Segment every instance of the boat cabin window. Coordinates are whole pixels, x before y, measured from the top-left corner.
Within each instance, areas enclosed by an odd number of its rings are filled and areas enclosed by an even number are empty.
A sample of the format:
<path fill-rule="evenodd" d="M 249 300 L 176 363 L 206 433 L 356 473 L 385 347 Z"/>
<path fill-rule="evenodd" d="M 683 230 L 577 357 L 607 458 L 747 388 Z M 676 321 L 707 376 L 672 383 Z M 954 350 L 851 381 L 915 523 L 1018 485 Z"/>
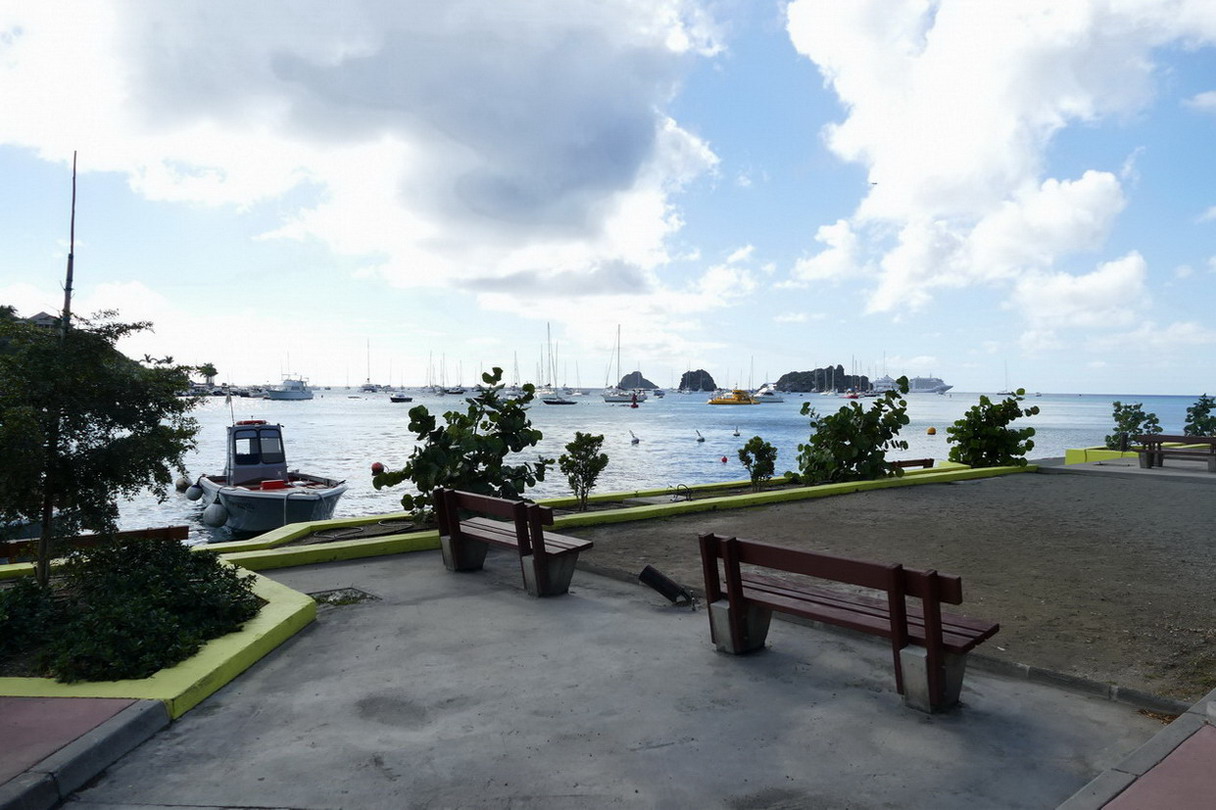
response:
<path fill-rule="evenodd" d="M 235 430 L 233 437 L 234 462 L 239 465 L 268 464 L 279 464 L 285 462 L 285 458 L 280 431 L 276 428 L 255 428 Z"/>

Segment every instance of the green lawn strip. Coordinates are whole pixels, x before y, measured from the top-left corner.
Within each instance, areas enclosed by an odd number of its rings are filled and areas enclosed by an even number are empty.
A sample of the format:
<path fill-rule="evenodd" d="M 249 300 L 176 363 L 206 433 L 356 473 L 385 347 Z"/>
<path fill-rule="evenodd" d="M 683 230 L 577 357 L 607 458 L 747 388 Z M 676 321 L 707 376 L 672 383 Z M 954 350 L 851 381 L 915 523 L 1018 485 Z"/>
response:
<path fill-rule="evenodd" d="M 634 499 L 674 495 L 677 491 L 677 485 L 663 488 L 643 490 L 610 492 L 591 495 L 588 499 L 588 503 L 601 503 L 622 501 Z M 750 487 L 751 481 L 741 480 L 698 485 L 687 487 L 693 494 Z M 924 469 L 917 468 L 905 470 L 905 476 L 913 476 L 960 469 L 969 469 L 966 465 L 946 461 L 938 463 L 935 467 Z M 576 507 L 578 502 L 574 496 L 542 499 L 537 502 L 550 507 L 566 509 Z M 769 485 L 778 486 L 787 483 L 788 479 L 784 476 L 778 476 L 770 480 Z"/>
<path fill-rule="evenodd" d="M 1025 467 L 970 468 L 960 467 L 948 470 L 929 469 L 900 477 L 750 493 L 740 495 L 630 507 L 556 516 L 555 529 L 565 529 L 612 523 L 665 517 L 726 509 L 743 508 L 903 486 L 977 479 L 1038 470 L 1033 464 Z"/>
<path fill-rule="evenodd" d="M 284 547 L 222 553 L 222 557 L 228 561 L 254 571 L 347 560 L 392 554 L 439 549 L 438 530 L 425 531 L 315 544 L 306 544 Z"/>
<path fill-rule="evenodd" d="M 64 684 L 49 678 L 0 678 L 0 695 L 19 697 L 106 697 L 160 700 L 165 703 L 171 717 L 175 719 L 216 691 L 315 619 L 316 605 L 312 598 L 257 574 L 253 590 L 267 602 L 255 617 L 245 623 L 241 630 L 207 642 L 198 653 L 174 667 L 160 670 L 149 678 Z"/>

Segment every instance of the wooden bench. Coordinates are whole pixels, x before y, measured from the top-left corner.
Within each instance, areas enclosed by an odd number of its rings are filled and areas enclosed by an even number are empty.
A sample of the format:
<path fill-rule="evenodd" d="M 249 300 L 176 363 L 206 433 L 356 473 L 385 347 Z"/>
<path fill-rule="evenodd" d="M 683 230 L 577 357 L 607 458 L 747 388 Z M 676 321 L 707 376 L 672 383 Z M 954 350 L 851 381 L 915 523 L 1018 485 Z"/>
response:
<path fill-rule="evenodd" d="M 962 603 L 961 579 L 956 576 L 846 558 L 707 533 L 699 538 L 710 618 L 711 639 L 720 651 L 741 655 L 764 647 L 773 610 L 889 639 L 893 654 L 896 688 L 906 705 L 927 712 L 940 711 L 957 704 L 968 652 L 999 631 L 999 624 L 941 613 L 941 605 Z M 808 586 L 805 581 L 808 577 L 881 592 L 885 598 Z M 798 575 L 798 582 L 742 569 L 743 564 Z M 721 558 L 726 591 L 718 570 Z M 907 597 L 918 599 L 920 604 L 907 605 Z"/>
<path fill-rule="evenodd" d="M 922 459 L 912 459 L 898 460 L 890 462 L 893 466 L 905 469 L 918 467 L 927 469 L 933 467 L 934 462 L 934 458 L 924 458 Z"/>
<path fill-rule="evenodd" d="M 1205 461 L 1209 472 L 1216 472 L 1216 437 L 1163 434 L 1147 434 L 1134 437 L 1134 441 L 1142 447 L 1138 452 L 1140 468 L 1161 467 L 1165 458 Z M 1164 447 L 1167 443 L 1175 446 Z M 1188 447 L 1178 445 L 1193 445 Z"/>
<path fill-rule="evenodd" d="M 91 534 L 54 539 L 53 554 L 58 557 L 64 555 L 69 548 L 91 548 L 108 541 L 153 540 L 171 539 L 180 541 L 188 539 L 189 526 L 177 526 L 150 528 L 115 532 L 111 535 Z M 37 555 L 38 539 L 23 539 L 19 540 L 0 540 L 0 563 L 33 560 Z"/>
<path fill-rule="evenodd" d="M 579 552 L 593 547 L 593 542 L 545 531 L 543 527 L 553 525 L 553 509 L 539 505 L 448 489 L 436 490 L 436 509 L 444 564 L 450 571 L 472 571 L 482 569 L 489 545 L 512 549 L 518 554 L 525 588 L 533 596 L 553 596 L 567 593 Z"/>

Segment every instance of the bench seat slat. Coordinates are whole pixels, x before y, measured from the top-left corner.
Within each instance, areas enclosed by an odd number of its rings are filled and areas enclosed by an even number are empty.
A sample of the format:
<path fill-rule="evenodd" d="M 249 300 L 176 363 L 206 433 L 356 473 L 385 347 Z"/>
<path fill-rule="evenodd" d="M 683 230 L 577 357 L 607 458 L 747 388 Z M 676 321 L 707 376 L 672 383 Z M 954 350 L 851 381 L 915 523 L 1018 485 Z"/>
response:
<path fill-rule="evenodd" d="M 517 539 L 514 524 L 474 516 L 461 522 L 461 531 L 465 536 L 511 548 L 517 548 Z M 592 541 L 547 532 L 543 532 L 546 553 L 555 555 L 582 551 L 593 546 Z"/>
<path fill-rule="evenodd" d="M 891 637 L 890 614 L 886 603 L 863 596 L 812 588 L 792 587 L 778 580 L 754 575 L 743 575 L 744 597 L 752 602 L 804 617 L 887 638 Z M 999 631 L 999 624 L 948 614 L 942 614 L 942 638 L 944 649 L 961 654 L 969 651 Z M 907 613 L 909 641 L 925 647 L 924 615 L 919 606 L 909 606 Z"/>

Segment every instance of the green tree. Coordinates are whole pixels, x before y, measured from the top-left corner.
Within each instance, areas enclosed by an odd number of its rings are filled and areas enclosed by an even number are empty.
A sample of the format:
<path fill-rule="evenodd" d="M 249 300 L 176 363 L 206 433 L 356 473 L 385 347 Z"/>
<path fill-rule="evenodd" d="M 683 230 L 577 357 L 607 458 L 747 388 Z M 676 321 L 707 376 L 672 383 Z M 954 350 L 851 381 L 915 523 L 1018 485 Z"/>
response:
<path fill-rule="evenodd" d="M 1110 449 L 1120 449 L 1132 436 L 1147 434 L 1160 434 L 1162 430 L 1157 416 L 1153 413 L 1147 413 L 1142 410 L 1142 403 L 1132 403 L 1124 404 L 1115 400 L 1113 407 L 1114 433 L 1105 437 L 1105 446 Z"/>
<path fill-rule="evenodd" d="M 981 395 L 978 404 L 970 408 L 963 417 L 947 428 L 947 441 L 953 444 L 948 455 L 949 461 L 966 464 L 972 467 L 1026 466 L 1025 454 L 1035 447 L 1032 438 L 1035 434 L 1034 427 L 1014 428 L 1008 427 L 1015 419 L 1039 414 L 1039 406 L 1022 408 L 1020 404 L 1025 393 L 1024 389 L 1018 388 L 1011 397 L 994 404 L 987 396 Z"/>
<path fill-rule="evenodd" d="M 753 436 L 744 446 L 738 450 L 738 457 L 749 473 L 753 490 L 757 492 L 761 491 L 766 483 L 774 476 L 778 449 L 758 436 Z"/>
<path fill-rule="evenodd" d="M 910 421 L 906 413 L 907 403 L 903 396 L 909 390 L 907 377 L 899 377 L 896 389 L 880 395 L 867 410 L 856 401 L 827 416 L 818 415 L 808 402 L 803 404 L 801 413 L 810 417 L 810 425 L 813 431 L 807 443 L 798 445 L 799 480 L 812 484 L 874 479 L 903 475 L 903 470 L 886 461 L 886 451 L 907 448 L 908 442 L 896 438 L 900 429 Z"/>
<path fill-rule="evenodd" d="M 184 475 L 183 455 L 193 447 L 198 424 L 186 415 L 194 402 L 176 395 L 188 387 L 190 368 L 173 364 L 171 358 L 131 360 L 115 347 L 120 338 L 150 328 L 148 323 L 119 323 L 111 311 L 82 324 L 47 330 L 18 320 L 0 318 L 0 459 L 0 521 L 41 523 L 36 570 L 39 583 L 46 584 L 56 539 L 85 531 L 110 532 L 117 528 L 118 497 L 130 497 L 148 487 L 160 500 L 166 497 L 174 471 Z"/>
<path fill-rule="evenodd" d="M 434 491 L 444 486 L 474 493 L 512 499 L 520 498 L 526 488 L 542 480 L 552 458 L 510 465 L 505 463 L 507 456 L 537 445 L 543 437 L 542 432 L 532 427 L 526 407 L 535 397 L 535 387 L 525 383 L 521 397 L 502 398 L 502 368 L 494 367 L 491 373 L 482 374 L 483 384 L 476 395 L 465 400 L 468 406 L 465 412 L 449 411 L 443 415 L 445 425 L 441 427 L 423 404 L 409 410 L 409 430 L 420 440 L 402 469 L 375 474 L 372 485 L 378 489 L 410 480 L 418 492 L 403 495 L 401 502 L 405 510 L 413 512 L 420 521 L 433 520 Z"/>
<path fill-rule="evenodd" d="M 558 464 L 579 502 L 579 511 L 586 511 L 588 497 L 599 476 L 606 467 L 609 460 L 607 454 L 601 453 L 604 436 L 587 434 L 576 431 L 574 440 L 565 446 L 567 453 L 559 457 Z"/>
<path fill-rule="evenodd" d="M 214 377 L 218 374 L 218 371 L 212 363 L 208 362 L 199 366 L 197 370 L 200 375 L 204 377 L 208 385 L 213 384 Z"/>
<path fill-rule="evenodd" d="M 1185 435 L 1206 436 L 1216 435 L 1216 416 L 1212 412 L 1216 406 L 1216 400 L 1204 393 L 1193 406 L 1187 408 L 1187 415 L 1183 431 Z"/>

